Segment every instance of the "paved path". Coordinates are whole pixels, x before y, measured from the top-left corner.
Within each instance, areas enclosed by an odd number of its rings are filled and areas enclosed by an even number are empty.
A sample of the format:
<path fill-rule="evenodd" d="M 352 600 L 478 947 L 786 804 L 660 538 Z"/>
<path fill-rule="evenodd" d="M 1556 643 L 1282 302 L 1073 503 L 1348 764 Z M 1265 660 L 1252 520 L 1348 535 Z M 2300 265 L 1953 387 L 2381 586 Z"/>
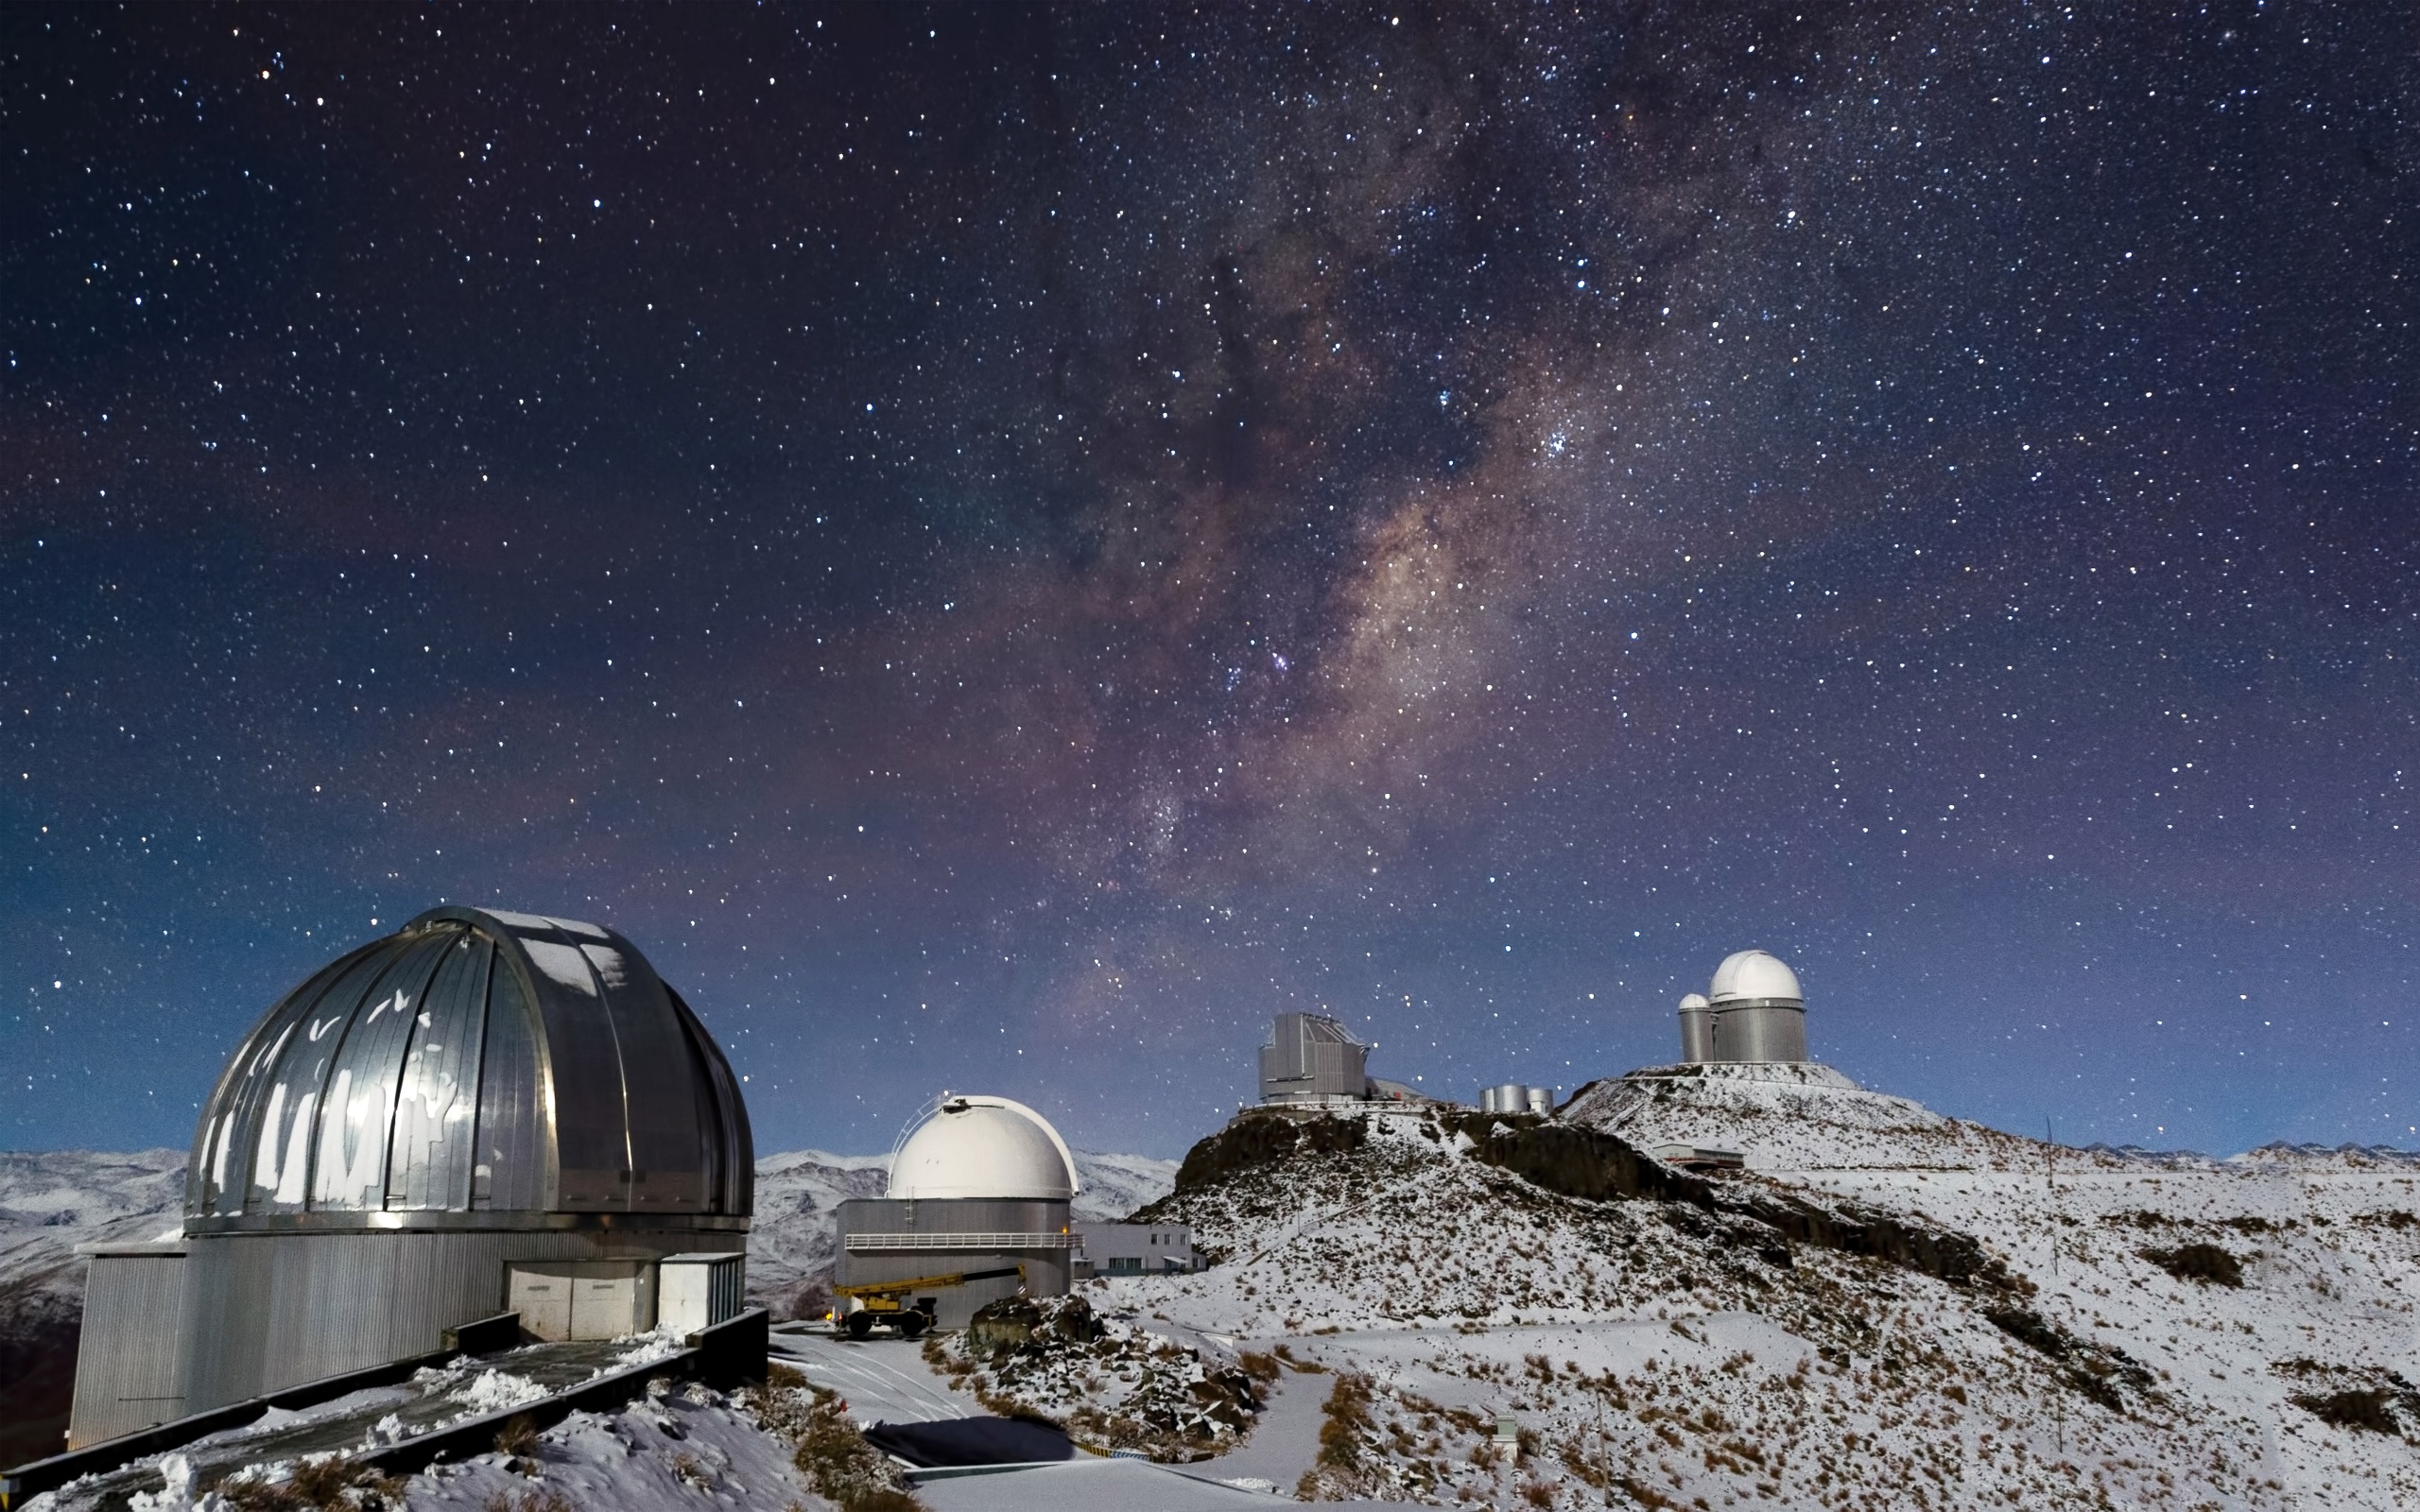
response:
<path fill-rule="evenodd" d="M 915 1422 L 987 1415 L 987 1411 L 970 1393 L 953 1388 L 924 1363 L 919 1344 L 886 1337 L 856 1342 L 826 1332 L 775 1332 L 770 1336 L 773 1356 L 802 1371 L 812 1383 L 838 1392 L 848 1401 L 850 1417 L 860 1422 Z"/>
<path fill-rule="evenodd" d="M 1245 1443 L 1226 1454 L 1187 1467 L 1191 1472 L 1226 1481 L 1250 1478 L 1268 1482 L 1282 1494 L 1290 1497 L 1299 1479 L 1312 1469 L 1317 1456 L 1324 1403 L 1336 1379 L 1332 1374 L 1288 1372 L 1270 1387 L 1267 1401 Z"/>
<path fill-rule="evenodd" d="M 1274 1508 L 1280 1499 L 1208 1481 L 1141 1461 L 1080 1458 L 1065 1464 L 1010 1472 L 923 1481 L 915 1494 L 935 1512 L 1248 1512 L 1253 1507 Z"/>

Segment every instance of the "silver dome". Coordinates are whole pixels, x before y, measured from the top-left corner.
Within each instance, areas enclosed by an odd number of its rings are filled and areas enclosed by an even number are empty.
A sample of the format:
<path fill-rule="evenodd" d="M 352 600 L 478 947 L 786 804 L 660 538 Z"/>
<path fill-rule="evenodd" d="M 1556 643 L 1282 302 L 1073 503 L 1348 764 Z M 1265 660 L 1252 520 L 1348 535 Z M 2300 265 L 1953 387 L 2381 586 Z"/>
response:
<path fill-rule="evenodd" d="M 324 968 L 270 1010 L 238 1046 L 201 1113 L 189 1172 L 185 1208 L 187 1232 L 561 1224 L 562 1214 L 748 1215 L 752 1206 L 752 1145 L 743 1101 L 724 1057 L 690 1010 L 627 939 L 594 924 L 515 913 L 442 906 Z"/>

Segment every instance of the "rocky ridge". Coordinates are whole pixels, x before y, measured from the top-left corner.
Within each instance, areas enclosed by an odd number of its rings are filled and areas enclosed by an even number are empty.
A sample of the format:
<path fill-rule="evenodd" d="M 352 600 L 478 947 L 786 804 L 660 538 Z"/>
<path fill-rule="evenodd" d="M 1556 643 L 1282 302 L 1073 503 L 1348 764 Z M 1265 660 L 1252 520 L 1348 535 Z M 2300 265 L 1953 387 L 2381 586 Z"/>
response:
<path fill-rule="evenodd" d="M 1250 1113 L 1189 1155 L 1173 1193 L 1143 1216 L 1190 1222 L 1223 1263 L 1201 1276 L 1105 1280 L 1086 1295 L 1102 1311 L 1241 1358 L 1288 1346 L 1290 1369 L 1323 1370 L 1340 1382 L 1309 1490 L 1556 1506 L 1720 1504 L 1737 1498 L 1800 1506 L 2401 1506 L 2420 1503 L 2414 1318 L 2401 1289 L 2420 1257 L 2408 1167 L 2390 1161 L 2341 1172 L 2301 1155 L 2189 1169 L 2045 1145 L 1834 1088 L 1787 1087 L 1796 1117 L 1711 1077 L 1700 1089 L 1624 1099 L 1622 1134 L 1567 1120 L 1591 1110 L 1586 1092 L 1552 1122 L 1452 1112 L 1300 1121 Z M 1707 1179 L 1662 1166 L 1640 1144 L 1686 1141 L 1727 1117 L 1750 1172 Z M 1489 1461 L 1478 1428 L 1509 1411 L 1526 1431 L 1519 1464 Z"/>

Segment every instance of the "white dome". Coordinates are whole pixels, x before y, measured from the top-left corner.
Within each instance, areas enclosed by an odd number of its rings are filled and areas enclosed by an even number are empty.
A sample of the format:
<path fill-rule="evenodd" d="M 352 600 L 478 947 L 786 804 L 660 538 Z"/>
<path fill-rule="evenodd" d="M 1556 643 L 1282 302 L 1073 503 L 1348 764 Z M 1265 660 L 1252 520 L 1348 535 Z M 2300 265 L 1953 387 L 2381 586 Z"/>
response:
<path fill-rule="evenodd" d="M 1710 1006 L 1709 1001 L 1703 994 L 1690 993 L 1684 996 L 1679 1002 L 1679 1011 L 1684 1012 L 1705 1009 Z"/>
<path fill-rule="evenodd" d="M 892 1161 L 887 1196 L 895 1199 L 992 1198 L 995 1199 L 1066 1200 L 1081 1190 L 1069 1150 L 1050 1124 L 1031 1108 L 1006 1098 L 945 1094 L 940 1108 L 910 1135 Z"/>
<path fill-rule="evenodd" d="M 1803 1003 L 1803 992 L 1797 977 L 1784 962 L 1761 950 L 1747 950 L 1730 954 L 1716 971 L 1709 989 L 1713 1004 L 1720 1005 L 1743 1001 L 1782 1000 Z"/>

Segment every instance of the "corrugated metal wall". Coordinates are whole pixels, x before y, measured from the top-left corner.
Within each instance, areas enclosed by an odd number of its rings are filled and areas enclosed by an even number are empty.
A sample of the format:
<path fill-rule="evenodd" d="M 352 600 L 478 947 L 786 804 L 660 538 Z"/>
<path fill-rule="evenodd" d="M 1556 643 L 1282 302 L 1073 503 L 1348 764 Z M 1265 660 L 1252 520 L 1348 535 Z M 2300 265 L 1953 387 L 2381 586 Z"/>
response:
<path fill-rule="evenodd" d="M 1324 1097 L 1361 1097 L 1367 1092 L 1366 1047 L 1353 1040 L 1339 1022 L 1318 1015 L 1292 1013 L 1276 1015 L 1271 1042 L 1260 1049 L 1261 1093 L 1263 1101 Z"/>
<path fill-rule="evenodd" d="M 686 1255 L 668 1259 L 660 1267 L 658 1292 L 658 1323 L 684 1333 L 701 1330 L 736 1316 L 745 1307 L 745 1259 L 739 1255 L 709 1258 Z"/>
<path fill-rule="evenodd" d="M 68 1445 L 73 1450 L 184 1416 L 180 1357 L 183 1250 L 163 1246 L 137 1253 L 96 1253 L 90 1258 Z"/>
<path fill-rule="evenodd" d="M 304 1382 L 441 1348 L 442 1330 L 505 1310 L 507 1264 L 515 1261 L 660 1260 L 665 1254 L 741 1248 L 741 1235 L 667 1228 L 614 1233 L 596 1229 L 517 1232 L 437 1231 L 199 1236 L 189 1239 L 182 1296 L 187 1343 L 182 1374 L 186 1411 L 199 1411 Z"/>

